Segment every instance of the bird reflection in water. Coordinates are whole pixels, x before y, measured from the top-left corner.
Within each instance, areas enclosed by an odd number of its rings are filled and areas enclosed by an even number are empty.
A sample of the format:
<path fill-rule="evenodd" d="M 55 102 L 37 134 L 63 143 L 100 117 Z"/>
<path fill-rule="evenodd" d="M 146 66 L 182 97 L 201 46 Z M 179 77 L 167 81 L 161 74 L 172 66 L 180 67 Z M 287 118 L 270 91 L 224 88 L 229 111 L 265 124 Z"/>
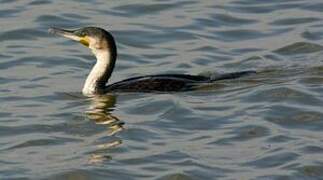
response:
<path fill-rule="evenodd" d="M 114 95 L 105 95 L 103 96 L 96 96 L 91 98 L 90 101 L 90 105 L 88 109 L 85 113 L 88 118 L 96 123 L 97 125 L 104 126 L 107 128 L 107 136 L 112 136 L 121 131 L 125 128 L 123 127 L 124 123 L 123 122 L 119 120 L 119 118 L 111 114 L 111 113 L 116 102 L 116 96 Z M 114 139 L 114 140 L 97 145 L 97 149 L 96 152 L 91 155 L 89 160 L 88 162 L 89 164 L 93 164 L 102 163 L 103 161 L 110 160 L 112 156 L 106 155 L 106 150 L 113 148 L 121 144 L 123 142 L 119 139 Z"/>

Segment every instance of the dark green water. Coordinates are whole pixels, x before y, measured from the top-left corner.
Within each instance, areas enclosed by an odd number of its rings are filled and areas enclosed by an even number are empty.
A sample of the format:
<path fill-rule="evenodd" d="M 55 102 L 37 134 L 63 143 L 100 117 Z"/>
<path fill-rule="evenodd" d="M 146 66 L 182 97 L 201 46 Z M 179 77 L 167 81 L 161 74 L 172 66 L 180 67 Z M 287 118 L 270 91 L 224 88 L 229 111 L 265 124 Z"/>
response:
<path fill-rule="evenodd" d="M 90 0 L 59 1 L 49 0 L 0 0 L 0 155 L 0 179 L 67 179 L 71 180 L 98 179 L 272 179 L 323 179 L 323 46 L 323 4 L 321 0 L 234 0 L 200 1 L 196 0 L 164 1 L 157 0 L 151 1 L 130 0 L 116 1 Z M 92 25 L 110 29 L 116 39 L 119 53 L 117 64 L 110 83 L 138 75 L 166 73 L 184 73 L 195 74 L 213 72 L 223 73 L 245 70 L 258 70 L 259 74 L 241 79 L 219 82 L 197 92 L 154 94 L 134 93 L 111 95 L 89 99 L 82 96 L 80 92 L 85 78 L 95 61 L 89 50 L 74 42 L 48 34 L 47 29 L 51 26 L 73 28 Z"/>

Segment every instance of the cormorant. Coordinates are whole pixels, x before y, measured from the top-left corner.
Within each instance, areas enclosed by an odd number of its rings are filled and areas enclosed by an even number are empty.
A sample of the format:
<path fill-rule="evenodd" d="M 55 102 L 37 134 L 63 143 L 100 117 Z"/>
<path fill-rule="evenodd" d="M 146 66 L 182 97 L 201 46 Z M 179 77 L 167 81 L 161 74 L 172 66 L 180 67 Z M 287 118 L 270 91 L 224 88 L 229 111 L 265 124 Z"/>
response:
<path fill-rule="evenodd" d="M 255 71 L 244 71 L 224 74 L 213 77 L 208 77 L 200 75 L 174 74 L 150 75 L 136 77 L 128 79 L 108 85 L 106 85 L 113 71 L 117 56 L 117 50 L 116 43 L 112 34 L 101 28 L 95 27 L 85 27 L 74 30 L 68 30 L 57 28 L 50 28 L 49 32 L 77 41 L 91 49 L 97 60 L 95 64 L 87 78 L 83 87 L 82 92 L 85 96 L 91 96 L 103 94 L 109 92 L 114 92 L 118 91 L 127 92 L 156 92 L 179 91 L 183 91 L 192 90 L 199 85 L 210 83 L 220 80 L 231 79 L 238 78 L 242 76 L 255 73 Z"/>

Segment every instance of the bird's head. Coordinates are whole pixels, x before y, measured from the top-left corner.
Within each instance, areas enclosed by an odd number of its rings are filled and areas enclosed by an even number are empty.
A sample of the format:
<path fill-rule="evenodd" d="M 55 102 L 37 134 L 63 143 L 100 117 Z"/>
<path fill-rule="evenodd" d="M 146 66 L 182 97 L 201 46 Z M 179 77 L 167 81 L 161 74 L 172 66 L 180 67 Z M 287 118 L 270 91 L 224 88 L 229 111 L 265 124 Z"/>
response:
<path fill-rule="evenodd" d="M 74 30 L 68 30 L 54 27 L 49 29 L 50 33 L 62 36 L 72 40 L 77 41 L 91 49 L 93 53 L 95 53 L 101 50 L 111 49 L 116 47 L 112 47 L 110 46 L 115 46 L 115 42 L 113 37 L 110 33 L 105 30 L 101 28 L 95 27 L 86 27 Z"/>

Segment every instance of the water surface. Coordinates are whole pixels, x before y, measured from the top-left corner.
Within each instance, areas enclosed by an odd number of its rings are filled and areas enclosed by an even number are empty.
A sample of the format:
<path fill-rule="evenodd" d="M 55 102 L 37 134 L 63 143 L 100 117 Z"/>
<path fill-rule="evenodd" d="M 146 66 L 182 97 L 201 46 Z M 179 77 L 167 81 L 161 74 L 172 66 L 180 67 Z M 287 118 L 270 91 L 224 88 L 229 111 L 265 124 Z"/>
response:
<path fill-rule="evenodd" d="M 233 0 L 203 1 L 191 0 L 169 1 L 125 1 L 82 0 L 65 1 L 43 0 L 0 0 L 0 39 L 1 43 L 0 60 L 0 179 L 285 179 L 320 179 L 323 175 L 323 132 L 323 46 L 323 3 L 319 0 L 308 1 L 304 0 Z M 135 93 L 113 94 L 89 99 L 82 96 L 80 92 L 84 80 L 95 61 L 89 50 L 74 42 L 48 34 L 47 29 L 52 26 L 71 28 L 86 26 L 99 26 L 111 31 L 116 38 L 119 54 L 115 70 L 109 83 L 138 75 L 165 73 L 184 73 L 195 74 L 222 73 L 246 70 L 257 70 L 259 74 L 240 79 L 217 82 L 196 92 L 170 93 Z"/>

